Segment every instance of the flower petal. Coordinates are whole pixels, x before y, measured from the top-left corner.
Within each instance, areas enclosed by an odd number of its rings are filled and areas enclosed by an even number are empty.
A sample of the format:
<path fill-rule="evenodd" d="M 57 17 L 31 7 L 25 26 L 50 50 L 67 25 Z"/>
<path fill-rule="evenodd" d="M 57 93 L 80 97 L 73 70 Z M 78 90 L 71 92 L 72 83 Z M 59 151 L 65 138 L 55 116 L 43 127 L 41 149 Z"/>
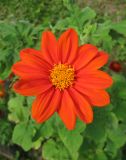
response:
<path fill-rule="evenodd" d="M 61 94 L 59 90 L 57 89 L 56 91 L 53 87 L 49 92 L 44 93 L 38 96 L 36 100 L 34 102 L 32 106 L 32 115 L 33 119 L 35 119 L 38 123 L 42 123 L 43 122 L 49 118 L 55 113 L 53 112 L 56 112 L 58 107 L 59 107 L 60 100 L 61 98 Z"/>
<path fill-rule="evenodd" d="M 88 99 L 88 100 L 91 104 L 92 105 L 96 106 L 101 107 L 108 105 L 110 102 L 110 97 L 108 93 L 104 90 L 92 89 L 82 87 L 75 85 L 77 86 L 74 86 L 75 89 L 82 93 L 84 97 Z"/>
<path fill-rule="evenodd" d="M 80 47 L 79 48 L 78 52 L 78 56 L 74 63 L 73 64 L 74 68 L 77 70 L 81 69 L 82 68 L 90 62 L 98 53 L 98 49 L 94 46 L 90 44 L 86 44 Z"/>
<path fill-rule="evenodd" d="M 43 32 L 42 36 L 41 49 L 44 59 L 48 62 L 53 65 L 56 63 L 58 63 L 59 59 L 57 51 L 57 42 L 55 37 L 53 33 L 49 31 L 44 31 L 46 32 Z"/>
<path fill-rule="evenodd" d="M 75 58 L 77 56 L 76 53 L 77 55 L 78 43 L 78 38 L 77 34 L 74 29 L 69 29 L 63 33 L 60 37 L 58 41 L 58 52 L 59 56 L 61 59 L 61 63 L 66 63 L 70 64 Z"/>
<path fill-rule="evenodd" d="M 100 68 L 107 63 L 109 55 L 108 57 L 108 54 L 103 51 L 100 51 L 99 54 L 99 56 L 98 56 L 91 61 L 85 68 L 85 70 L 96 70 Z"/>
<path fill-rule="evenodd" d="M 17 75 L 23 79 L 31 79 L 29 80 L 34 79 L 41 79 L 41 78 L 45 79 L 49 79 L 49 71 L 45 66 L 41 67 L 36 65 L 31 64 L 33 65 L 30 64 L 30 65 L 24 63 L 24 62 L 21 61 L 16 63 L 12 66 L 12 71 Z"/>
<path fill-rule="evenodd" d="M 75 108 L 76 112 L 76 113 L 80 119 L 86 123 L 91 123 L 93 120 L 93 112 L 91 107 L 87 100 L 86 100 L 84 96 L 83 96 L 77 91 L 73 88 L 71 88 L 70 87 L 69 92 L 76 106 Z"/>
<path fill-rule="evenodd" d="M 65 125 L 66 125 L 67 129 L 71 130 L 74 129 L 76 121 L 75 109 L 74 110 L 75 106 L 75 105 L 73 101 L 67 91 L 68 90 L 64 90 L 63 94 L 62 95 L 61 105 L 58 110 L 58 113 Z"/>
<path fill-rule="evenodd" d="M 20 51 L 20 57 L 23 62 L 27 64 L 34 65 L 50 69 L 51 67 L 51 65 L 43 59 L 43 57 L 41 51 L 30 48 L 27 48 Z"/>
<path fill-rule="evenodd" d="M 112 78 L 106 73 L 102 71 L 98 70 L 94 71 L 87 71 L 87 72 L 83 70 L 84 71 L 80 70 L 82 71 L 78 72 L 76 76 L 77 76 L 76 79 L 77 79 L 75 85 L 81 86 L 87 88 L 102 89 L 103 89 L 107 88 L 111 86 L 113 82 Z"/>
<path fill-rule="evenodd" d="M 52 87 L 51 83 L 49 83 L 49 81 L 41 79 L 34 80 L 28 81 L 30 80 L 21 80 L 23 79 L 19 80 L 13 85 L 14 89 L 16 92 L 25 96 L 35 96 L 40 94 L 44 92 L 50 88 Z"/>

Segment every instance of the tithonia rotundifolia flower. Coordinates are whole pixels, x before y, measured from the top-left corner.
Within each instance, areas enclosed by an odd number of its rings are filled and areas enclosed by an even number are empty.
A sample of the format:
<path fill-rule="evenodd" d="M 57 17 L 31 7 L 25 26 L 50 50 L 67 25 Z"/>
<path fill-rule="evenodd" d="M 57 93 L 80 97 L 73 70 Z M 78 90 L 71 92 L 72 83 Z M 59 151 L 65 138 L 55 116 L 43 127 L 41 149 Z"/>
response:
<path fill-rule="evenodd" d="M 5 81 L 0 79 L 0 98 L 3 98 L 5 95 Z"/>
<path fill-rule="evenodd" d="M 98 48 L 91 44 L 85 44 L 79 47 L 78 36 L 74 29 L 69 29 L 60 36 L 58 40 L 51 31 L 47 31 L 43 32 L 40 50 L 29 48 L 21 50 L 20 55 L 21 60 L 13 65 L 12 69 L 15 74 L 19 76 L 19 80 L 13 86 L 15 91 L 20 94 L 26 96 L 36 96 L 32 106 L 32 116 L 39 124 L 49 119 L 56 111 L 60 117 L 65 125 L 69 130 L 73 129 L 75 127 L 76 119 L 77 117 L 85 123 L 91 123 L 93 120 L 93 113 L 92 108 L 93 106 L 102 107 L 108 105 L 110 102 L 110 98 L 108 94 L 105 89 L 111 86 L 113 81 L 111 77 L 106 73 L 100 70 L 99 70 L 102 66 L 106 64 L 108 60 L 108 54 L 103 51 L 99 51 Z"/>

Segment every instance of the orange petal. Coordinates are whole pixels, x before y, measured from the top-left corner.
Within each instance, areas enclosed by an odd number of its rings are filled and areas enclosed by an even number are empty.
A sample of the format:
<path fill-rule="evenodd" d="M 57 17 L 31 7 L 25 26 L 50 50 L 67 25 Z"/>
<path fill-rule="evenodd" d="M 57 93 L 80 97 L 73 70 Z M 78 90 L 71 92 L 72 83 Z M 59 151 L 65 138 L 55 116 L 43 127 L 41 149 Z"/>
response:
<path fill-rule="evenodd" d="M 81 87 L 76 85 L 76 86 L 73 87 L 84 95 L 82 96 L 86 96 L 84 97 L 87 98 L 92 105 L 100 107 L 108 105 L 110 102 L 110 97 L 108 93 L 104 90 L 92 89 Z"/>
<path fill-rule="evenodd" d="M 76 106 L 75 108 L 76 112 L 76 113 L 80 119 L 86 123 L 91 123 L 93 120 L 93 112 L 91 107 L 87 100 L 86 100 L 84 96 L 83 96 L 77 91 L 73 88 L 71 88 L 70 87 L 69 92 Z"/>
<path fill-rule="evenodd" d="M 0 84 L 4 84 L 4 80 L 1 80 L 0 78 Z"/>
<path fill-rule="evenodd" d="M 48 92 L 38 96 L 36 100 L 34 102 L 32 106 L 32 115 L 33 119 L 35 119 L 38 123 L 42 123 L 43 122 L 49 118 L 54 114 L 55 111 L 56 113 L 58 106 L 59 108 L 59 103 L 61 98 L 61 94 L 59 90 L 58 89 L 56 90 L 53 88 Z"/>
<path fill-rule="evenodd" d="M 74 63 L 73 64 L 74 68 L 77 70 L 78 70 L 82 68 L 90 62 L 98 53 L 98 49 L 94 46 L 90 44 L 86 44 L 84 45 L 80 47 L 79 46 L 78 54 L 77 52 L 78 56 Z"/>
<path fill-rule="evenodd" d="M 53 64 L 58 63 L 59 59 L 58 60 L 57 46 L 57 42 L 55 37 L 53 33 L 49 31 L 45 31 L 44 33 L 43 31 L 42 37 L 41 48 L 44 59 L 48 62 L 53 65 Z"/>
<path fill-rule="evenodd" d="M 16 92 L 25 96 L 35 96 L 40 94 L 44 92 L 50 88 L 52 87 L 51 83 L 49 83 L 49 81 L 41 79 L 36 79 L 38 80 L 30 80 L 32 81 L 28 80 L 18 80 L 13 86 L 13 87 Z"/>
<path fill-rule="evenodd" d="M 21 60 L 27 64 L 41 66 L 39 67 L 44 67 L 45 69 L 45 67 L 49 69 L 51 68 L 51 65 L 43 59 L 42 53 L 39 51 L 31 48 L 28 48 L 24 49 L 20 51 L 20 56 Z"/>
<path fill-rule="evenodd" d="M 40 113 L 43 112 L 44 112 L 45 108 L 43 107 L 45 103 L 47 103 L 48 101 L 48 104 L 50 99 L 51 99 L 54 93 L 54 88 L 53 87 L 48 90 L 37 96 L 37 97 L 34 101 L 32 105 L 32 116 L 34 119 L 38 119 L 40 117 Z"/>
<path fill-rule="evenodd" d="M 45 69 L 45 66 L 41 67 L 36 65 L 31 65 L 31 64 L 29 65 L 24 63 L 24 62 L 21 61 L 16 63 L 12 66 L 12 71 L 17 75 L 21 77 L 23 79 L 31 79 L 29 80 L 34 79 L 39 79 L 43 78 L 44 79 L 48 79 L 49 75 L 49 71 L 46 67 Z"/>
<path fill-rule="evenodd" d="M 91 61 L 85 68 L 85 70 L 96 70 L 100 68 L 107 63 L 109 55 L 108 57 L 108 54 L 102 51 L 100 53 L 99 51 L 99 56 L 98 56 Z"/>
<path fill-rule="evenodd" d="M 83 70 L 83 72 L 81 69 L 81 71 L 77 73 L 77 75 L 76 80 L 77 78 L 75 85 L 77 85 L 87 88 L 102 89 L 103 89 L 107 88 L 111 86 L 113 82 L 112 78 L 106 73 L 102 71 L 98 70 L 94 71 L 87 71 L 87 72 Z"/>
<path fill-rule="evenodd" d="M 61 63 L 69 63 L 69 64 L 74 60 L 77 55 L 78 43 L 78 37 L 76 31 L 73 29 L 69 29 L 63 33 L 60 37 L 58 41 L 58 52 L 59 56 L 61 59 Z"/>
<path fill-rule="evenodd" d="M 66 125 L 67 129 L 71 130 L 74 129 L 76 121 L 76 117 L 74 109 L 75 107 L 75 103 L 74 105 L 73 101 L 67 91 L 68 90 L 64 90 L 63 95 L 62 93 L 62 98 L 61 105 L 58 110 L 58 113 L 65 125 Z"/>

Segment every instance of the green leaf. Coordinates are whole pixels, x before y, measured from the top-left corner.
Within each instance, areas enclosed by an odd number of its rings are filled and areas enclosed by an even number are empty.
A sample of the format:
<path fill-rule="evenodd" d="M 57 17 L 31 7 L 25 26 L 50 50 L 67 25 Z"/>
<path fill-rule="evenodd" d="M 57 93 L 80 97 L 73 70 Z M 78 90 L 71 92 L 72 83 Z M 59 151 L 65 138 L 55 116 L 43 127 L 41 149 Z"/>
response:
<path fill-rule="evenodd" d="M 100 142 L 104 142 L 106 138 L 107 134 L 106 136 L 106 128 L 107 130 L 106 126 L 109 113 L 107 109 L 108 108 L 99 108 L 101 109 L 97 108 L 99 109 L 95 109 L 94 119 L 93 123 L 92 123 L 88 125 L 87 126 L 86 131 L 86 135 L 87 135 L 93 140 L 98 143 L 100 140 Z"/>
<path fill-rule="evenodd" d="M 103 150 L 98 150 L 100 149 L 96 150 L 96 154 L 94 160 L 108 160 L 107 156 L 106 155 Z"/>
<path fill-rule="evenodd" d="M 112 158 L 116 157 L 117 152 L 118 150 L 117 146 L 113 143 L 113 140 L 112 142 L 109 138 L 107 142 L 106 141 L 106 145 L 104 149 L 104 150 L 108 156 L 112 157 Z"/>
<path fill-rule="evenodd" d="M 41 136 L 40 138 L 33 142 L 32 144 L 33 148 L 37 150 L 38 149 L 39 149 L 43 140 L 43 138 Z"/>
<path fill-rule="evenodd" d="M 9 35 L 14 35 L 16 32 L 14 25 L 11 24 L 11 25 L 7 23 L 3 22 L 0 22 L 0 34 L 4 35 L 5 36 L 11 34 Z"/>
<path fill-rule="evenodd" d="M 65 29 L 69 27 L 75 28 L 77 31 L 81 33 L 83 29 L 84 23 L 87 21 L 89 21 L 93 19 L 96 15 L 95 11 L 88 7 L 85 8 L 81 10 L 80 9 L 78 6 L 74 5 L 72 7 L 71 5 L 69 9 L 71 10 L 70 15 L 71 16 L 64 18 L 66 19 L 59 20 L 55 26 L 55 28 L 61 30 L 61 29 Z M 79 20 L 78 18 L 79 16 Z"/>
<path fill-rule="evenodd" d="M 36 134 L 35 132 L 34 140 L 36 140 L 40 138 L 41 137 L 45 139 L 46 138 L 52 137 L 53 136 L 55 131 L 54 126 L 55 122 L 54 117 L 55 119 L 55 114 L 54 116 L 49 119 L 49 120 L 44 123 L 39 125 L 37 124 L 35 125 L 36 129 Z"/>
<path fill-rule="evenodd" d="M 115 109 L 114 108 L 114 113 L 115 113 L 119 120 L 126 120 L 126 101 L 122 101 L 118 104 L 117 105 Z"/>
<path fill-rule="evenodd" d="M 21 121 L 27 121 L 29 117 L 29 111 L 28 107 L 24 107 L 23 105 L 24 101 L 25 98 L 21 96 L 16 96 L 18 97 L 11 98 L 8 103 L 9 108 L 8 106 L 8 108 L 10 112 L 8 116 L 8 119 L 11 121 L 13 121 L 17 123 Z"/>
<path fill-rule="evenodd" d="M 120 90 L 119 94 L 118 92 L 118 97 L 122 99 L 126 100 L 126 88 L 122 88 L 124 89 Z"/>
<path fill-rule="evenodd" d="M 57 129 L 58 127 L 58 133 L 60 138 L 64 145 L 68 150 L 70 155 L 73 160 L 77 160 L 77 159 L 79 155 L 78 156 L 78 151 L 83 141 L 83 138 L 81 134 L 85 129 L 85 125 L 82 123 L 84 122 L 78 121 L 75 129 L 71 131 L 67 130 L 63 124 L 60 124 L 60 128 L 58 125 Z"/>
<path fill-rule="evenodd" d="M 111 140 L 115 145 L 118 149 L 119 148 L 125 144 L 126 140 L 125 130 L 119 126 L 117 127 L 119 128 L 114 129 L 110 129 L 108 132 L 108 136 L 110 140 L 111 138 Z"/>
<path fill-rule="evenodd" d="M 54 140 L 51 139 L 49 140 L 43 145 L 42 150 L 42 157 L 47 160 L 70 160 L 70 158 L 68 152 L 65 148 L 63 144 L 59 141 L 59 142 L 54 141 Z"/>
<path fill-rule="evenodd" d="M 126 80 L 124 76 L 120 74 L 113 73 L 112 76 L 115 83 L 120 82 L 120 83 L 123 82 L 123 85 L 126 81 Z"/>
<path fill-rule="evenodd" d="M 26 101 L 27 99 L 27 104 L 30 108 L 32 106 L 33 100 L 36 98 L 32 96 L 28 97 L 27 97 Z"/>
<path fill-rule="evenodd" d="M 111 27 L 112 29 L 119 33 L 124 35 L 125 37 L 126 35 L 126 20 L 116 23 L 112 24 Z"/>
<path fill-rule="evenodd" d="M 107 130 L 108 140 L 106 141 L 106 145 L 104 149 L 107 154 L 113 158 L 115 158 L 118 152 L 122 146 L 126 143 L 125 128 L 125 121 L 123 125 L 123 123 L 121 124 L 117 124 L 119 125 L 115 128 L 109 128 L 109 130 Z"/>
<path fill-rule="evenodd" d="M 92 32 L 91 38 L 91 42 L 89 43 L 92 43 L 96 45 L 100 45 L 101 48 L 106 50 L 107 51 L 111 53 L 112 49 L 114 44 L 112 38 L 109 33 L 111 28 L 111 21 L 107 20 L 109 21 L 106 21 L 102 23 L 96 23 L 97 25 L 96 29 Z"/>
<path fill-rule="evenodd" d="M 17 124 L 14 129 L 12 139 L 13 143 L 20 145 L 25 151 L 27 151 L 31 149 L 32 147 L 32 138 L 34 134 L 34 129 L 32 125 L 27 123 L 19 123 L 21 124 Z"/>
<path fill-rule="evenodd" d="M 22 96 L 16 96 L 18 97 L 11 98 L 8 103 L 8 105 L 10 108 L 10 110 L 12 106 L 12 108 L 15 107 L 22 106 L 24 101 L 24 97 Z"/>
<path fill-rule="evenodd" d="M 71 10 L 72 6 L 70 2 L 70 0 L 63 0 L 63 5 L 69 10 Z"/>
<path fill-rule="evenodd" d="M 96 14 L 94 10 L 88 7 L 87 7 L 83 9 L 82 9 L 79 15 L 79 20 L 81 23 L 82 24 L 88 20 L 88 21 L 94 18 L 95 18 Z"/>
<path fill-rule="evenodd" d="M 106 120 L 106 124 L 107 130 L 114 130 L 118 128 L 118 120 L 116 116 L 113 112 L 110 112 L 108 115 L 108 116 Z M 109 123 L 110 122 L 112 123 Z"/>

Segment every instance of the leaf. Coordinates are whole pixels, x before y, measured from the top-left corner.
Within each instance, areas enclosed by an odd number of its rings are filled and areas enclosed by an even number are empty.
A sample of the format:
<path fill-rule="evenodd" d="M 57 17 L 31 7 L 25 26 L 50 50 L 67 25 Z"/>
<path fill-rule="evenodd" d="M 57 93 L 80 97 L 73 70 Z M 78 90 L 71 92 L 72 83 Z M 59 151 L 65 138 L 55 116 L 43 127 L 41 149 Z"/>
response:
<path fill-rule="evenodd" d="M 120 82 L 120 83 L 123 82 L 123 85 L 126 81 L 126 80 L 124 76 L 120 74 L 113 73 L 112 75 L 114 82 L 117 82 L 115 83 Z"/>
<path fill-rule="evenodd" d="M 118 120 L 116 116 L 113 112 L 110 112 L 106 120 L 106 124 L 107 130 L 114 130 L 118 128 Z M 110 122 L 111 122 L 111 123 L 110 124 Z"/>
<path fill-rule="evenodd" d="M 118 92 L 118 97 L 122 99 L 126 100 L 126 88 L 122 88 L 124 89 L 120 90 L 119 94 Z"/>
<path fill-rule="evenodd" d="M 11 110 L 11 106 L 13 109 L 13 107 L 22 106 L 24 101 L 24 97 L 22 96 L 16 96 L 18 97 L 11 98 L 8 103 L 8 105 L 10 108 Z"/>
<path fill-rule="evenodd" d="M 23 121 L 27 121 L 29 117 L 29 111 L 28 107 L 24 107 L 23 105 L 24 101 L 24 97 L 20 96 L 16 96 L 18 97 L 11 98 L 8 103 L 9 108 L 8 106 L 8 108 L 10 112 L 8 116 L 8 119 L 11 121 L 13 121 L 17 123 L 18 122 Z"/>
<path fill-rule="evenodd" d="M 15 35 L 14 34 L 16 33 L 14 25 L 11 24 L 11 25 L 7 23 L 3 22 L 0 22 L 0 34 L 4 35 L 5 36 L 9 34 Z"/>
<path fill-rule="evenodd" d="M 55 29 L 59 29 L 60 30 L 65 29 L 69 27 L 75 28 L 76 30 L 77 31 L 81 33 L 83 29 L 84 23 L 87 21 L 89 21 L 93 19 L 96 15 L 95 11 L 88 7 L 85 8 L 81 10 L 80 9 L 78 6 L 74 5 L 71 8 L 71 5 L 69 9 L 71 10 L 70 12 L 70 16 L 65 18 L 66 19 L 62 19 L 57 22 L 55 26 Z M 79 16 L 79 20 L 78 18 Z"/>
<path fill-rule="evenodd" d="M 32 106 L 33 100 L 36 98 L 32 96 L 28 97 L 27 97 L 26 101 L 27 99 L 27 104 L 30 108 Z"/>
<path fill-rule="evenodd" d="M 49 138 L 53 136 L 55 131 L 54 126 L 55 120 L 54 122 L 55 114 L 54 116 L 49 119 L 49 120 L 44 123 L 39 125 L 37 124 L 35 125 L 36 129 L 36 133 L 33 140 L 35 141 L 41 137 L 44 139 Z"/>
<path fill-rule="evenodd" d="M 71 131 L 68 131 L 62 123 L 59 122 L 61 121 L 58 121 L 59 125 L 57 125 L 58 133 L 59 136 L 64 145 L 68 150 L 72 159 L 75 160 L 77 160 L 78 156 L 78 151 L 83 141 L 83 138 L 81 134 L 85 129 L 85 125 L 82 123 L 84 122 L 78 121 L 75 129 Z"/>
<path fill-rule="evenodd" d="M 43 140 L 43 138 L 41 136 L 40 138 L 33 142 L 32 144 L 33 148 L 37 150 L 38 149 L 39 149 Z"/>
<path fill-rule="evenodd" d="M 108 129 L 107 131 L 107 135 L 108 139 L 107 139 L 105 148 L 104 149 L 107 154 L 113 158 L 115 158 L 119 149 L 126 143 L 126 138 L 125 125 L 125 121 L 123 125 L 123 123 L 119 124 L 117 124 L 117 127 L 113 128 L 113 127 Z"/>
<path fill-rule="evenodd" d="M 91 19 L 95 18 L 96 14 L 94 10 L 88 7 L 87 7 L 83 9 L 82 9 L 79 15 L 80 15 L 79 18 L 79 20 L 81 23 L 82 24 L 87 21 L 91 20 Z"/>
<path fill-rule="evenodd" d="M 113 103 L 115 107 L 117 104 L 118 101 L 120 103 L 121 100 L 122 102 L 122 99 L 125 100 L 125 92 L 126 92 L 124 87 L 126 83 L 126 80 L 124 76 L 122 75 L 117 74 L 113 74 L 113 77 L 114 83 L 111 89 L 110 88 L 111 94 L 112 99 L 113 97 Z M 115 100 L 116 98 L 116 102 Z"/>
<path fill-rule="evenodd" d="M 69 10 L 71 10 L 71 5 L 70 0 L 63 0 L 63 5 Z"/>
<path fill-rule="evenodd" d="M 99 143 L 99 141 L 102 142 L 104 142 L 106 138 L 107 134 L 106 136 L 106 125 L 108 121 L 107 121 L 109 113 L 107 109 L 105 108 L 99 108 L 101 109 L 97 108 L 99 109 L 95 109 L 94 119 L 93 123 L 92 123 L 88 125 L 87 126 L 86 131 L 86 135 L 87 135 L 93 140 L 97 143 Z"/>
<path fill-rule="evenodd" d="M 60 141 L 58 142 L 55 141 L 51 139 L 49 140 L 43 145 L 42 150 L 42 157 L 47 160 L 70 160 L 70 158 L 68 152 Z"/>
<path fill-rule="evenodd" d="M 32 147 L 32 138 L 34 134 L 34 129 L 32 125 L 24 122 L 24 123 L 17 124 L 14 129 L 13 133 L 12 138 L 13 143 L 20 145 L 25 151 L 27 151 L 31 149 Z"/>
<path fill-rule="evenodd" d="M 126 101 L 122 101 L 118 104 L 117 105 L 115 109 L 114 108 L 114 113 L 115 113 L 119 120 L 126 120 Z"/>
<path fill-rule="evenodd" d="M 96 29 L 92 32 L 91 38 L 91 42 L 96 45 L 100 45 L 100 48 L 101 46 L 103 50 L 104 49 L 109 52 L 111 53 L 114 43 L 112 39 L 112 38 L 109 33 L 111 28 L 111 21 L 108 20 L 102 23 L 96 23 L 97 25 Z"/>
<path fill-rule="evenodd" d="M 124 35 L 125 37 L 126 35 L 126 20 L 116 23 L 113 23 L 111 26 L 112 29 L 119 33 Z"/>
<path fill-rule="evenodd" d="M 98 160 L 108 160 L 107 156 L 106 155 L 103 150 L 99 150 L 99 148 L 96 152 L 95 158 L 93 159 Z"/>
<path fill-rule="evenodd" d="M 125 130 L 119 126 L 117 127 L 119 128 L 114 129 L 110 129 L 108 132 L 108 136 L 110 140 L 114 143 L 117 148 L 118 148 L 122 147 L 125 143 L 126 141 L 126 137 Z"/>
<path fill-rule="evenodd" d="M 117 146 L 109 139 L 108 140 L 106 143 L 107 143 L 104 149 L 104 150 L 108 156 L 113 157 L 111 158 L 115 158 L 118 150 Z"/>

